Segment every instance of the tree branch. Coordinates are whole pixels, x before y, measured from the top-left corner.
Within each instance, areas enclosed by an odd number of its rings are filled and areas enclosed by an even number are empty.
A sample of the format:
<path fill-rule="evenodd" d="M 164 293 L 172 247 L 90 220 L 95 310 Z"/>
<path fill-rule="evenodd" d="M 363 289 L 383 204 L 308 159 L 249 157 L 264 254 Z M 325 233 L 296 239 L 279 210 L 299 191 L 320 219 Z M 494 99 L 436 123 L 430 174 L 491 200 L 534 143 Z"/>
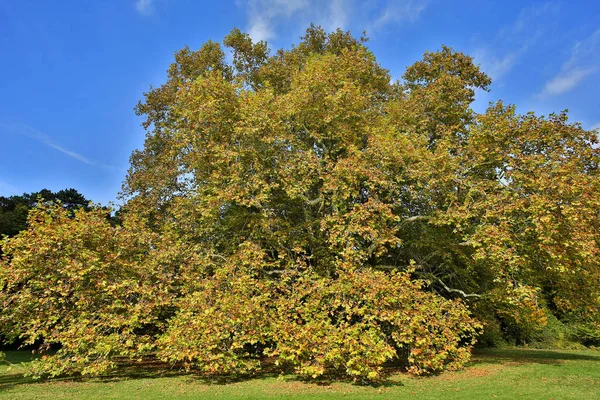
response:
<path fill-rule="evenodd" d="M 268 275 L 273 275 L 282 274 L 286 271 L 282 269 L 280 270 L 273 270 L 267 271 L 263 270 L 262 272 Z"/>
<path fill-rule="evenodd" d="M 307 203 L 309 206 L 313 206 L 318 204 L 322 202 L 323 201 L 323 197 L 321 196 L 312 200 L 307 201 Z"/>
<path fill-rule="evenodd" d="M 399 228 L 408 223 L 419 221 L 425 221 L 429 220 L 430 217 L 429 216 L 417 215 L 405 219 L 398 223 L 397 227 Z"/>
<path fill-rule="evenodd" d="M 403 223 L 407 223 L 416 221 L 420 221 L 427 220 L 431 217 L 428 216 L 418 215 L 407 218 L 401 222 Z"/>
<path fill-rule="evenodd" d="M 462 297 L 467 298 L 472 297 L 481 298 L 482 296 L 483 295 L 472 293 L 473 294 L 468 294 L 461 290 L 457 289 L 450 288 L 440 279 L 438 279 L 438 282 L 443 286 L 446 291 L 460 294 Z"/>

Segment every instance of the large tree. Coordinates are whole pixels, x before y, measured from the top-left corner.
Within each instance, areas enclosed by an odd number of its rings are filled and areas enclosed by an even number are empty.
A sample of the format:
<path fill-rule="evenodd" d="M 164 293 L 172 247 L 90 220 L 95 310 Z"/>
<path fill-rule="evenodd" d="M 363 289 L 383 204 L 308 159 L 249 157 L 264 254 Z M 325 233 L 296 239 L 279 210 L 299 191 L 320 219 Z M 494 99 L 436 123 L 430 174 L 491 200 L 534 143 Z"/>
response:
<path fill-rule="evenodd" d="M 234 29 L 223 42 L 234 54 L 230 66 L 219 43 L 208 42 L 196 52 L 186 48 L 177 53 L 165 84 L 148 92 L 136 108 L 148 131 L 144 149 L 134 152 L 124 188 L 124 226 L 110 227 L 79 211 L 74 219 L 65 219 L 61 210 L 45 209 L 33 214 L 30 230 L 7 242 L 2 280 L 4 304 L 18 304 L 0 321 L 28 339 L 61 344 L 59 354 L 48 358 L 47 371 L 70 372 L 91 363 L 101 370 L 117 355 L 135 357 L 151 353 L 160 359 L 215 373 L 246 372 L 260 368 L 260 355 L 270 355 L 302 374 L 316 377 L 332 369 L 366 379 L 377 379 L 385 362 L 399 357 L 414 374 L 463 366 L 479 324 L 471 315 L 488 319 L 487 313 L 523 329 L 544 321 L 548 309 L 561 317 L 597 322 L 600 318 L 599 213 L 600 206 L 599 159 L 595 133 L 568 122 L 565 114 L 542 117 L 516 114 L 514 108 L 498 103 L 479 116 L 470 109 L 476 90 L 487 90 L 491 81 L 468 56 L 445 47 L 409 67 L 400 82 L 394 82 L 361 40 L 339 30 L 329 34 L 312 25 L 296 47 L 271 53 L 267 46 Z M 53 249 L 59 242 L 68 254 L 80 254 L 74 263 Z M 110 276 L 116 265 L 127 285 L 120 285 Z M 67 296 L 75 301 L 66 312 L 57 306 Z M 27 319 L 37 309 L 45 311 L 44 321 Z M 46 274 L 67 287 L 54 291 L 55 281 L 35 278 Z M 33 249 L 48 249 L 40 258 Z M 102 310 L 102 317 L 92 317 L 95 309 Z"/>
<path fill-rule="evenodd" d="M 256 43 L 236 29 L 223 42 L 234 52 L 233 66 L 226 66 L 223 50 L 211 41 L 196 52 L 181 51 L 170 69 L 168 83 L 147 93 L 136 109 L 150 129 L 144 150 L 134 153 L 124 191 L 134 208 L 153 217 L 157 229 L 171 229 L 225 257 L 243 241 L 253 240 L 269 254 L 268 262 L 274 270 L 304 264 L 330 277 L 345 268 L 405 269 L 413 259 L 417 265 L 414 274 L 429 280 L 437 292 L 484 300 L 509 318 L 544 319 L 539 307 L 543 299 L 556 312 L 590 320 L 599 319 L 598 265 L 599 156 L 596 134 L 569 123 L 564 113 L 547 117 L 515 114 L 514 107 L 496 103 L 480 116 L 470 108 L 476 89 L 487 90 L 491 81 L 469 57 L 444 46 L 408 68 L 401 82 L 394 83 L 361 41 L 341 31 L 328 34 L 318 27 L 310 27 L 299 45 L 270 55 L 265 42 Z"/>

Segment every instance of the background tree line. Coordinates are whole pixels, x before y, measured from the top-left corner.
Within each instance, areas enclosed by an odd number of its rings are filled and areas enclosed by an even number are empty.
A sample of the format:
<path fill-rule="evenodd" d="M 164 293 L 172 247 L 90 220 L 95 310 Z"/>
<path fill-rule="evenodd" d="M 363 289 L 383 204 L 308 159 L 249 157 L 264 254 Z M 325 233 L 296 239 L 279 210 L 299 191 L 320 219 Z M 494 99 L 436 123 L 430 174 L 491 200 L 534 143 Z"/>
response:
<path fill-rule="evenodd" d="M 38 192 L 27 193 L 6 197 L 0 195 L 0 236 L 4 235 L 13 236 L 27 227 L 27 217 L 29 210 L 37 206 L 40 199 L 49 202 L 59 202 L 68 210 L 72 211 L 78 208 L 90 209 L 90 200 L 87 199 L 75 189 L 71 188 L 53 192 L 47 189 L 43 189 Z"/>

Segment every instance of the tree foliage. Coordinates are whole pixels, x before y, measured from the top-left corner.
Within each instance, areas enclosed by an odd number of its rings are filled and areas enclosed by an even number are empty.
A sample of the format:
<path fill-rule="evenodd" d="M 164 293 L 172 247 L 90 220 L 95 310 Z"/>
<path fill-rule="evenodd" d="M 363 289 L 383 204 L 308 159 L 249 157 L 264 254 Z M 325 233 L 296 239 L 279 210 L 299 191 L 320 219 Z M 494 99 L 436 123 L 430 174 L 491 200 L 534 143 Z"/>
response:
<path fill-rule="evenodd" d="M 77 211 L 72 220 L 59 208 L 39 208 L 30 218 L 30 229 L 5 243 L 7 253 L 0 277 L 3 305 L 11 310 L 2 316 L 2 323 L 27 340 L 62 346 L 58 355 L 48 357 L 44 368 L 53 373 L 104 371 L 117 356 L 136 357 L 152 354 L 165 361 L 212 373 L 246 373 L 258 370 L 265 355 L 312 378 L 334 370 L 359 379 L 379 379 L 383 363 L 400 358 L 414 374 L 462 367 L 468 357 L 481 320 L 496 318 L 523 331 L 543 323 L 548 312 L 596 325 L 600 319 L 599 264 L 600 155 L 595 134 L 567 121 L 566 113 L 542 117 L 516 114 L 514 107 L 499 102 L 480 115 L 470 109 L 476 90 L 487 90 L 491 81 L 469 57 L 444 46 L 408 68 L 401 82 L 393 82 L 361 39 L 339 30 L 329 34 L 312 25 L 296 47 L 271 53 L 267 46 L 234 29 L 224 42 L 234 55 L 230 66 L 219 43 L 207 42 L 198 52 L 185 48 L 176 54 L 165 84 L 150 90 L 136 108 L 148 131 L 144 149 L 134 152 L 124 187 L 124 226 L 112 227 L 96 211 Z"/>
<path fill-rule="evenodd" d="M 153 348 L 154 333 L 166 323 L 173 295 L 172 288 L 178 286 L 174 269 L 179 268 L 179 256 L 159 247 L 167 239 L 144 229 L 142 222 L 131 216 L 123 226 L 113 227 L 107 219 L 105 209 L 76 210 L 73 215 L 59 204 L 55 205 L 41 205 L 31 211 L 29 217 L 29 229 L 3 242 L 3 248 L 6 254 L 0 276 L 3 312 L 0 318 L 0 325 L 13 335 L 25 339 L 25 344 L 41 343 L 40 351 L 47 350 L 55 344 L 61 347 L 53 356 L 44 356 L 38 366 L 40 372 L 54 375 L 79 370 L 83 373 L 99 373 L 114 365 L 113 356 L 141 356 Z"/>
<path fill-rule="evenodd" d="M 0 237 L 3 235 L 14 236 L 19 232 L 26 229 L 27 215 L 30 209 L 35 207 L 41 199 L 47 202 L 60 202 L 67 209 L 72 211 L 78 208 L 88 208 L 90 202 L 85 197 L 76 190 L 71 188 L 53 192 L 47 189 L 43 189 L 38 192 L 28 193 L 8 197 L 0 196 Z"/>

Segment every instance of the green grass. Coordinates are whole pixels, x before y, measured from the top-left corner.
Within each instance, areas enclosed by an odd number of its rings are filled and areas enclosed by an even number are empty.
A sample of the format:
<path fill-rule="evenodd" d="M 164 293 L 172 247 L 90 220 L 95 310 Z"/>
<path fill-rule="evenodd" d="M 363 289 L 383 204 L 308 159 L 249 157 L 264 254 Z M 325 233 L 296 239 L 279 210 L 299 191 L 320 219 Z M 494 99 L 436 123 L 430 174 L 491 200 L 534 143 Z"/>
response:
<path fill-rule="evenodd" d="M 348 383 L 307 383 L 290 376 L 283 378 L 267 374 L 248 379 L 234 380 L 213 380 L 169 370 L 165 370 L 160 366 L 149 366 L 145 368 L 123 369 L 113 376 L 102 379 L 57 379 L 37 381 L 21 376 L 31 355 L 25 352 L 7 352 L 7 360 L 16 365 L 9 368 L 0 365 L 0 399 L 145 399 L 271 399 L 275 398 L 318 399 L 490 399 L 600 399 L 600 351 L 557 351 L 522 349 L 479 350 L 466 370 L 427 377 L 413 377 L 400 373 L 392 374 L 387 382 L 378 386 L 361 386 Z"/>

